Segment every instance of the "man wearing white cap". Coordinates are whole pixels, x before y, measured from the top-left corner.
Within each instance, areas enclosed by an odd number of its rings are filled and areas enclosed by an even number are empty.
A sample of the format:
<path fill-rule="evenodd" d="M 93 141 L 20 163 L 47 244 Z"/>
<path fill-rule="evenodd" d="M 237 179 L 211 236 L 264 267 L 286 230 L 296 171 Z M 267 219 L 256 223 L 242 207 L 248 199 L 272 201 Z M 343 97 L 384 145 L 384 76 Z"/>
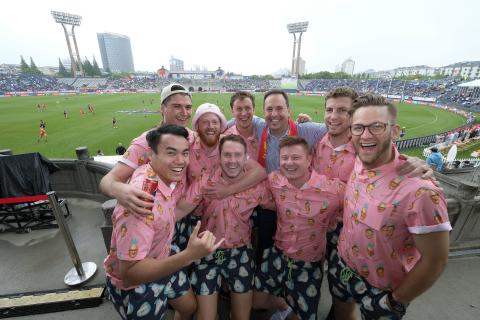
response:
<path fill-rule="evenodd" d="M 153 203 L 144 200 L 153 200 L 152 196 L 146 192 L 126 183 L 133 173 L 135 169 L 144 164 L 148 163 L 148 154 L 149 150 L 146 138 L 147 130 L 138 137 L 134 139 L 121 159 L 108 174 L 104 176 L 99 185 L 101 192 L 106 195 L 117 199 L 118 203 L 131 212 L 145 215 L 149 213 Z M 191 117 L 192 109 L 192 100 L 191 93 L 182 85 L 173 83 L 163 89 L 161 93 L 161 111 L 163 118 L 159 125 L 169 124 L 173 124 L 186 127 Z M 186 128 L 189 133 L 189 144 L 195 140 L 196 133 L 190 129 Z M 175 190 L 174 194 L 183 193 L 183 190 Z"/>

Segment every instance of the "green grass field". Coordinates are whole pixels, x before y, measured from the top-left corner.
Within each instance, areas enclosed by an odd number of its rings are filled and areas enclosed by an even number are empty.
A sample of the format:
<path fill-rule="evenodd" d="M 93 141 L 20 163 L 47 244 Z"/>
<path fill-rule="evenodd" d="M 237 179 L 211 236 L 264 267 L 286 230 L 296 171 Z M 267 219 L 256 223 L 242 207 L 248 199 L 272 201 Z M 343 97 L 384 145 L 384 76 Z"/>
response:
<path fill-rule="evenodd" d="M 87 146 L 92 156 L 99 148 L 107 155 L 113 155 L 116 147 L 120 141 L 127 147 L 132 139 L 148 129 L 156 126 L 162 117 L 158 114 L 160 101 L 159 94 L 113 94 L 105 95 L 50 96 L 38 97 L 8 97 L 0 98 L 0 149 L 10 149 L 17 154 L 37 151 L 50 158 L 75 158 L 75 147 Z M 399 125 L 407 127 L 407 133 L 404 139 L 441 132 L 457 127 L 464 123 L 464 119 L 452 113 L 430 107 L 415 105 L 399 104 Z M 310 114 L 315 121 L 323 122 L 324 97 L 298 96 L 291 96 L 292 115 L 296 117 L 300 112 Z M 193 97 L 194 108 L 205 102 L 212 102 L 222 107 L 228 119 L 230 119 L 229 94 L 195 93 Z M 40 119 L 47 122 L 48 143 L 37 143 Z M 262 116 L 262 95 L 256 95 L 256 111 L 257 115 Z M 87 107 L 89 103 L 96 105 L 96 115 L 90 114 Z M 38 103 L 48 105 L 47 111 L 39 112 L 36 107 Z M 112 127 L 112 116 L 117 118 L 117 130 Z M 83 119 L 80 115 L 79 108 L 84 109 L 87 113 Z M 143 109 L 156 113 L 144 116 Z M 64 119 L 63 110 L 68 111 L 68 119 Z M 151 105 L 150 99 L 155 99 Z"/>

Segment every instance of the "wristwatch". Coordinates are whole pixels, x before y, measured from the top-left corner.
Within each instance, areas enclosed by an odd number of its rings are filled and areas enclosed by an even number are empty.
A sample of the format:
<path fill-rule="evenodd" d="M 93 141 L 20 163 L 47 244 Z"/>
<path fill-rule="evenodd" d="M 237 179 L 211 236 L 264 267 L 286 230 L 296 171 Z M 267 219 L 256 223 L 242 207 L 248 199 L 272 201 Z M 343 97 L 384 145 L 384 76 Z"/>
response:
<path fill-rule="evenodd" d="M 387 298 L 388 298 L 388 302 L 393 312 L 399 315 L 403 315 L 402 316 L 406 313 L 407 306 L 408 308 L 409 303 L 401 303 L 397 301 L 393 298 L 393 296 L 392 292 L 389 292 Z"/>

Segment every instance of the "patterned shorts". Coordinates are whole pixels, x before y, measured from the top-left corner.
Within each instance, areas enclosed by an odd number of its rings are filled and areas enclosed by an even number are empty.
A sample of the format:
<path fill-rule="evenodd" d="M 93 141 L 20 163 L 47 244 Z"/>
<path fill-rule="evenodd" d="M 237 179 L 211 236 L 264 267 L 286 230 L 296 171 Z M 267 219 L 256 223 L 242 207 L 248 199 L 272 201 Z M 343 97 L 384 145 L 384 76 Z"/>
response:
<path fill-rule="evenodd" d="M 332 265 L 329 269 L 328 277 L 329 287 L 330 291 L 334 297 L 344 302 L 355 302 L 360 305 L 362 319 L 384 319 L 397 320 L 402 318 L 405 314 L 398 314 L 391 310 L 387 302 L 388 292 L 372 286 L 363 278 L 348 267 L 338 254 L 332 254 L 329 261 Z"/>
<path fill-rule="evenodd" d="M 303 320 L 312 320 L 317 319 L 317 310 L 321 292 L 320 291 L 323 275 L 321 262 L 306 262 L 292 259 L 284 255 L 280 250 L 274 246 L 264 251 L 263 258 L 259 268 L 257 268 L 255 278 L 255 289 L 264 292 L 285 298 L 287 302 L 296 314 Z"/>
<path fill-rule="evenodd" d="M 254 253 L 252 248 L 245 246 L 239 248 L 225 249 L 217 249 L 214 253 L 195 262 L 193 268 L 190 281 L 194 292 L 198 295 L 210 295 L 219 291 L 223 280 L 228 284 L 231 292 L 238 293 L 246 293 L 253 289 L 254 267 Z"/>
<path fill-rule="evenodd" d="M 115 287 L 111 282 L 110 278 L 107 276 L 107 288 L 109 296 L 117 311 L 123 319 L 164 319 L 167 309 L 167 300 L 172 300 L 180 297 L 186 294 L 190 288 L 190 283 L 188 277 L 184 270 L 179 270 L 171 275 L 154 282 L 142 284 L 131 290 L 123 290 Z M 177 247 L 172 246 L 172 255 L 179 251 Z"/>
<path fill-rule="evenodd" d="M 184 217 L 180 220 L 176 222 L 173 242 L 182 250 L 183 250 L 187 247 L 188 241 L 193 230 L 196 224 L 199 219 L 199 217 L 192 214 L 188 214 L 188 215 Z"/>

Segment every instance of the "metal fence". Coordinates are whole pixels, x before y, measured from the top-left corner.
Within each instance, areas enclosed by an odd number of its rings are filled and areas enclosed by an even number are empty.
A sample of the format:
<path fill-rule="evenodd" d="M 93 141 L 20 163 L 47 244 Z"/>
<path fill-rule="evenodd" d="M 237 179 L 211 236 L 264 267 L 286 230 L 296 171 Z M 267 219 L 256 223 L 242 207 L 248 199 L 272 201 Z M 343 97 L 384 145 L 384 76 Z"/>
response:
<path fill-rule="evenodd" d="M 450 132 L 458 130 L 464 128 L 470 127 L 473 123 L 471 120 L 463 125 L 454 129 L 440 133 L 433 134 L 428 136 L 418 137 L 410 139 L 400 140 L 395 141 L 398 150 L 420 147 L 427 147 L 432 144 L 437 142 L 436 141 L 436 137 L 439 135 L 446 135 Z"/>

